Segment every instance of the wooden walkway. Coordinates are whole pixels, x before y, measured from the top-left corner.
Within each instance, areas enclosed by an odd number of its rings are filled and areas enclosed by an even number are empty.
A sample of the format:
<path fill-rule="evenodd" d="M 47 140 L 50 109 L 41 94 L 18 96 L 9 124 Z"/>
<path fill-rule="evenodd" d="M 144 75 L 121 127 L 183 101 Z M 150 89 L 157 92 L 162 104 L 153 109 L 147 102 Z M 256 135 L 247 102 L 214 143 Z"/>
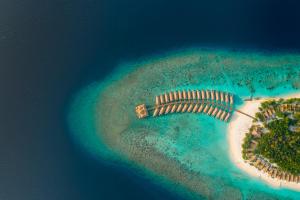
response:
<path fill-rule="evenodd" d="M 244 115 L 253 119 L 257 119 L 256 118 L 244 112 L 237 109 L 234 109 L 235 111 L 240 113 Z"/>

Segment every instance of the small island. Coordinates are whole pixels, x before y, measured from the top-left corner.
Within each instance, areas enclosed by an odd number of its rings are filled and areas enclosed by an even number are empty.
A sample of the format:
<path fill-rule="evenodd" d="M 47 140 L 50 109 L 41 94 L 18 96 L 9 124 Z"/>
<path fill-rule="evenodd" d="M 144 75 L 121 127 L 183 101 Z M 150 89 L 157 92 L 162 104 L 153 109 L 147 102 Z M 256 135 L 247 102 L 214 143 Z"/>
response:
<path fill-rule="evenodd" d="M 242 146 L 242 156 L 245 161 L 270 177 L 276 179 L 298 183 L 300 182 L 300 98 L 292 98 L 288 99 L 282 99 L 265 101 L 260 104 L 259 111 L 255 114 L 256 118 L 253 122 L 249 130 L 246 134 Z"/>
<path fill-rule="evenodd" d="M 78 92 L 70 106 L 68 117 L 69 126 L 75 142 L 101 162 L 105 161 L 112 162 L 114 166 L 123 166 L 138 175 L 146 176 L 145 180 L 159 184 L 173 192 L 177 192 L 186 199 L 226 199 L 299 199 L 300 183 L 284 181 L 274 178 L 246 162 L 242 157 L 242 146 L 245 135 L 251 126 L 262 102 L 269 98 L 300 98 L 300 55 L 288 53 L 267 54 L 263 52 L 245 52 L 211 49 L 212 50 L 190 49 L 156 56 L 143 60 L 122 64 L 108 77 L 103 81 L 92 83 Z M 271 184 L 285 189 L 275 189 L 264 183 L 266 179 Z"/>

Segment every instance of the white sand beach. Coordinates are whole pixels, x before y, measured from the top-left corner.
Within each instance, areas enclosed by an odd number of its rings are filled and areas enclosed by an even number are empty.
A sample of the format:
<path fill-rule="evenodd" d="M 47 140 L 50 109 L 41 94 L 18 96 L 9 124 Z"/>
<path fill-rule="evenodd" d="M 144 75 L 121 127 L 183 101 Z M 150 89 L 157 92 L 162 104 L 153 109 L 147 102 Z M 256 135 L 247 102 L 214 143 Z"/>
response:
<path fill-rule="evenodd" d="M 272 178 L 265 173 L 262 172 L 245 162 L 242 157 L 242 145 L 245 134 L 252 125 L 252 119 L 240 113 L 235 112 L 229 124 L 228 131 L 228 138 L 230 155 L 231 159 L 239 168 L 247 173 L 252 176 L 262 180 L 274 187 L 279 188 L 281 187 L 300 191 L 300 183 L 294 183 Z M 296 93 L 290 95 L 275 97 L 277 98 L 268 98 L 257 100 L 250 101 L 246 101 L 244 105 L 238 109 L 253 116 L 257 113 L 261 102 L 268 99 L 291 98 L 296 98 L 294 97 L 300 98 L 300 93 Z"/>

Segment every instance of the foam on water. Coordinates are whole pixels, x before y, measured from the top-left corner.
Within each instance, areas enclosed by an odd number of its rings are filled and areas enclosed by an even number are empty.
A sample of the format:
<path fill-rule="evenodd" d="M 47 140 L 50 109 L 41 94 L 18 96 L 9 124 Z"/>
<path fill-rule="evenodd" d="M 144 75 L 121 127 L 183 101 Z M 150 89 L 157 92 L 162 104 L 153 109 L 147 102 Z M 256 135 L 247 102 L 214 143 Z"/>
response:
<path fill-rule="evenodd" d="M 135 116 L 134 107 L 142 102 L 153 106 L 155 95 L 171 90 L 187 88 L 203 88 L 223 90 L 234 93 L 240 97 L 259 96 L 273 96 L 298 91 L 300 87 L 300 55 L 292 54 L 272 54 L 248 52 L 235 52 L 223 50 L 201 50 L 193 49 L 173 53 L 137 63 L 123 64 L 110 78 L 100 83 L 94 83 L 81 91 L 75 98 L 70 110 L 69 121 L 75 140 L 89 152 L 101 159 L 117 161 L 121 160 L 143 169 L 154 177 L 162 177 L 159 183 L 173 190 L 180 190 L 182 194 L 187 195 L 191 198 L 232 199 L 265 199 L 288 198 L 295 199 L 300 198 L 300 193 L 284 189 L 273 189 L 257 179 L 253 179 L 233 165 L 229 158 L 225 123 L 203 115 L 189 114 L 176 114 L 142 120 L 138 120 Z"/>

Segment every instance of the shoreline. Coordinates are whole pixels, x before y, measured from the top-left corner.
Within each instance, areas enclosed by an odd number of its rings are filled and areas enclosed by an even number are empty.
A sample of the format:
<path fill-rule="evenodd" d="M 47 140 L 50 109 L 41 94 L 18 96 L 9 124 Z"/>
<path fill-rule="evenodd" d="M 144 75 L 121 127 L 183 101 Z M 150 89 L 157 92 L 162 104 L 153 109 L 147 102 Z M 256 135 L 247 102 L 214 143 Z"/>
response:
<path fill-rule="evenodd" d="M 300 183 L 290 182 L 285 181 L 272 178 L 265 173 L 252 166 L 244 161 L 242 157 L 242 146 L 243 140 L 247 131 L 248 131 L 252 124 L 252 119 L 240 113 L 235 112 L 229 124 L 227 129 L 228 133 L 229 151 L 231 161 L 240 169 L 245 172 L 249 175 L 263 181 L 269 185 L 275 188 L 285 188 L 300 191 Z M 238 109 L 245 112 L 253 116 L 259 111 L 258 109 L 261 103 L 262 102 L 269 99 L 290 98 L 300 98 L 300 92 L 291 94 L 279 96 L 275 98 L 270 97 L 257 100 L 247 101 Z"/>

